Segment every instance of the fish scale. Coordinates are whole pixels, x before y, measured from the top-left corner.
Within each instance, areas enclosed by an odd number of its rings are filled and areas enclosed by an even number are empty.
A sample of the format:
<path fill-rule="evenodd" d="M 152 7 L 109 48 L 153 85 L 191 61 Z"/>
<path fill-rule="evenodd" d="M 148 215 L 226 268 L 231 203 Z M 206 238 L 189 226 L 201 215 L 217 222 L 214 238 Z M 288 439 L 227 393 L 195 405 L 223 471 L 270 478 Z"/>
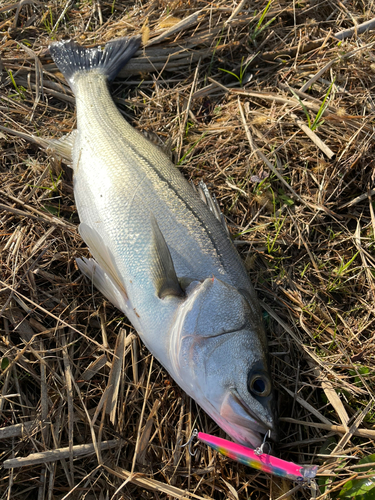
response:
<path fill-rule="evenodd" d="M 113 304 L 126 314 L 148 348 L 176 381 L 226 432 L 239 442 L 256 446 L 261 442 L 260 434 L 275 429 L 274 399 L 268 365 L 267 346 L 260 310 L 254 291 L 243 265 L 221 221 L 213 213 L 163 152 L 127 123 L 115 105 L 108 89 L 108 83 L 136 51 L 140 43 L 139 37 L 114 40 L 101 47 L 86 49 L 70 41 L 58 42 L 51 45 L 50 52 L 76 95 L 77 117 L 77 132 L 55 142 L 65 152 L 73 141 L 74 194 L 80 221 L 80 234 L 90 249 L 93 259 L 77 259 L 80 269 Z"/>
<path fill-rule="evenodd" d="M 80 133 L 75 148 L 74 160 L 78 165 L 74 180 L 75 195 L 81 221 L 105 228 L 110 240 L 116 235 L 118 245 L 136 244 L 134 237 L 147 222 L 149 212 L 154 214 L 173 257 L 173 261 L 178 275 L 202 279 L 211 275 L 225 276 L 228 283 L 237 284 L 251 293 L 252 288 L 241 263 L 225 233 L 221 223 L 208 211 L 206 206 L 162 151 L 148 141 L 125 121 L 108 94 L 106 81 L 102 75 L 81 75 L 75 85 L 76 91 L 80 98 L 77 102 L 77 119 L 85 133 Z M 101 209 L 97 207 L 92 214 L 92 196 L 103 196 Z M 119 219 L 122 224 L 123 238 L 119 239 L 118 229 Z M 82 163 L 91 165 L 89 170 L 78 168 Z M 140 238 L 149 238 L 146 229 Z M 125 159 L 127 166 L 126 170 L 121 167 Z M 119 259 L 124 258 L 119 251 Z M 92 101 L 99 105 L 91 106 Z"/>

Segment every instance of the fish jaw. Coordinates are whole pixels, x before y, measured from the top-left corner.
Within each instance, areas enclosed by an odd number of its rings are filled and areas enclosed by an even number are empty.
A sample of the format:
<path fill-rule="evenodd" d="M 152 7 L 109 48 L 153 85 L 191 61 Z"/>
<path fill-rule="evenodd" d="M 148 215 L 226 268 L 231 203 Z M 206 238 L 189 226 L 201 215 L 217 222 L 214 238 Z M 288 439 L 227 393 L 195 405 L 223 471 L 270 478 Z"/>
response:
<path fill-rule="evenodd" d="M 182 388 L 213 418 L 219 426 L 236 441 L 245 445 L 257 447 L 263 442 L 261 435 L 275 430 L 275 420 L 274 403 L 271 379 L 267 373 L 268 367 L 263 329 L 254 331 L 252 324 L 259 325 L 257 318 L 252 322 L 251 311 L 244 296 L 233 287 L 215 278 L 209 278 L 201 282 L 193 282 L 187 289 L 187 297 L 177 310 L 171 333 L 170 352 L 171 365 L 168 370 Z M 260 373 L 267 381 L 269 389 L 264 398 L 251 393 L 248 388 L 248 376 L 254 373 Z"/>
<path fill-rule="evenodd" d="M 247 446 L 259 447 L 263 440 L 263 436 L 274 429 L 274 424 L 271 414 L 268 422 L 260 421 L 256 414 L 252 412 L 250 408 L 247 408 L 241 400 L 236 390 L 232 389 L 225 396 L 220 409 L 220 414 L 218 423 L 235 441 Z"/>

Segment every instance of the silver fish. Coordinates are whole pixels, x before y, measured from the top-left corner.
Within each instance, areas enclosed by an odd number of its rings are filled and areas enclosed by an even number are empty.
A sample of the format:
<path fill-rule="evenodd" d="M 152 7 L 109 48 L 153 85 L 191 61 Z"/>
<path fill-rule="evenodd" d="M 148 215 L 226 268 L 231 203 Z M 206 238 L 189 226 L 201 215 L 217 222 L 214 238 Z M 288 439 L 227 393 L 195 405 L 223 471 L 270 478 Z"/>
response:
<path fill-rule="evenodd" d="M 260 446 L 262 434 L 275 429 L 274 399 L 267 357 L 267 343 L 257 298 L 243 265 L 220 219 L 217 208 L 205 187 L 201 188 L 206 204 L 162 151 L 126 122 L 111 98 L 108 84 L 140 47 L 140 37 L 115 39 L 102 47 L 84 48 L 71 41 L 55 42 L 50 47 L 51 55 L 75 93 L 77 110 L 77 130 L 64 139 L 55 142 L 55 147 L 63 155 L 72 148 L 75 199 L 80 220 L 79 230 L 94 259 L 77 259 L 80 269 L 113 304 L 126 314 L 147 347 L 182 388 L 235 440 L 245 445 Z"/>

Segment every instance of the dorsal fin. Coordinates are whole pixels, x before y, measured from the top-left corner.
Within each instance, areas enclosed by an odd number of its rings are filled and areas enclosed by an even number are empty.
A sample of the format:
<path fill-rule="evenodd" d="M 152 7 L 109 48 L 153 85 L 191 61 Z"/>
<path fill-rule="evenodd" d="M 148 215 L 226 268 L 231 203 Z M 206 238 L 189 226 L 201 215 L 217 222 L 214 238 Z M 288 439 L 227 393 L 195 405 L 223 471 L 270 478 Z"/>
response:
<path fill-rule="evenodd" d="M 172 161 L 173 153 L 172 154 L 171 144 L 172 142 L 170 137 L 167 141 L 168 142 L 164 142 L 155 132 L 147 130 L 140 130 L 140 131 L 144 136 L 148 140 L 155 145 Z"/>
<path fill-rule="evenodd" d="M 210 210 L 215 216 L 222 224 L 227 232 L 228 236 L 230 236 L 230 234 L 223 215 L 221 211 L 215 195 L 210 193 L 208 188 L 206 184 L 201 180 L 197 186 L 193 185 L 193 186 L 199 195 L 202 201 L 207 205 Z"/>

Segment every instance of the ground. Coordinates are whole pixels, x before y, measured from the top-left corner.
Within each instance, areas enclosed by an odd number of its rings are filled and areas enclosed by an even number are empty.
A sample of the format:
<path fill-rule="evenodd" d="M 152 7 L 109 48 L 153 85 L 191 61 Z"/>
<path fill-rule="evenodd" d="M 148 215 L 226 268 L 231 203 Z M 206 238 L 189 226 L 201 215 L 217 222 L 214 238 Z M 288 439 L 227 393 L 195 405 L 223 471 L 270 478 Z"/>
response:
<path fill-rule="evenodd" d="M 223 433 L 179 388 L 140 342 L 127 319 L 81 276 L 74 259 L 90 254 L 78 235 L 71 169 L 29 140 L 30 136 L 58 138 L 75 128 L 74 96 L 48 53 L 50 41 L 71 38 L 88 46 L 141 32 L 144 46 L 112 86 L 113 97 L 126 118 L 167 150 L 182 173 L 196 184 L 202 179 L 217 197 L 234 242 L 244 261 L 262 305 L 269 340 L 271 367 L 278 398 L 280 442 L 274 444 L 274 454 L 299 464 L 319 464 L 317 498 L 351 498 L 355 481 L 372 473 L 357 463 L 374 452 L 374 261 L 374 132 L 375 36 L 371 30 L 362 32 L 361 24 L 375 17 L 374 1 L 345 1 L 179 1 L 26 0 L 0 4 L 1 59 L 0 64 L 0 243 L 1 247 L 0 342 L 0 461 L 0 494 L 3 499 L 122 498 L 276 499 L 312 497 L 314 490 L 238 464 L 195 442 L 193 458 L 180 444 L 186 442 L 194 428 L 224 437 Z"/>

